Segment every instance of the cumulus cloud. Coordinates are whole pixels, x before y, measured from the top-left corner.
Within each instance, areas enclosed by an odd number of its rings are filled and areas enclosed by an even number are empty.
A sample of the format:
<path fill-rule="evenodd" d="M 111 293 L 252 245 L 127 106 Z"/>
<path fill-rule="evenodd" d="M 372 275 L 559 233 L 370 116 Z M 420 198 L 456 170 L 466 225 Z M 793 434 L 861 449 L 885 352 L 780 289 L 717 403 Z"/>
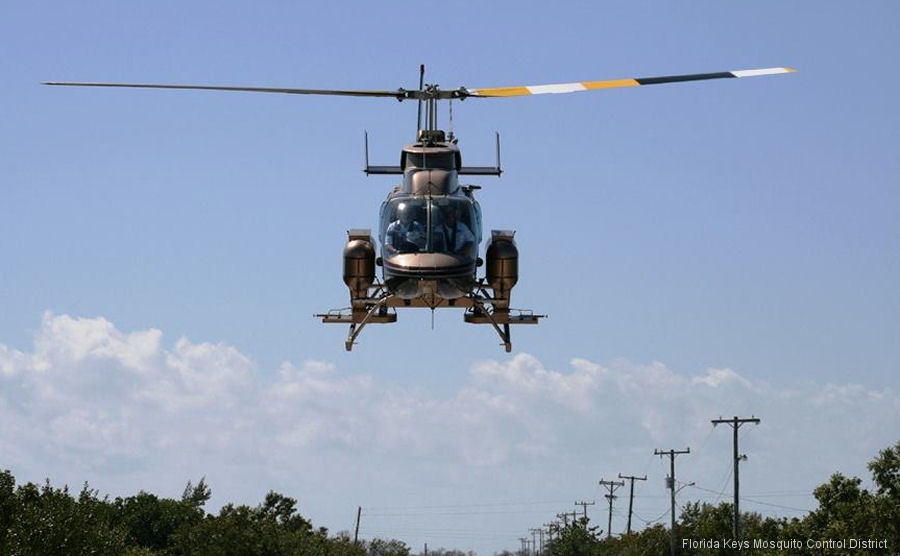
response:
<path fill-rule="evenodd" d="M 184 337 L 167 343 L 160 329 L 124 332 L 104 318 L 77 318 L 46 313 L 31 348 L 21 350 L 0 343 L 0 466 L 12 469 L 20 479 L 79 483 L 87 478 L 100 490 L 129 495 L 141 488 L 176 496 L 187 479 L 208 475 L 219 503 L 232 500 L 255 502 L 271 487 L 301 498 L 301 507 L 319 508 L 322 521 L 364 501 L 386 506 L 414 500 L 441 503 L 448 497 L 473 503 L 515 499 L 520 489 L 547 498 L 590 496 L 600 476 L 614 477 L 618 472 L 660 475 L 651 488 L 661 496 L 665 469 L 651 451 L 691 445 L 692 455 L 679 461 L 681 477 L 716 488 L 730 468 L 730 434 L 712 429 L 710 418 L 755 414 L 764 420 L 757 431 L 742 436 L 742 448 L 752 455 L 742 472 L 745 484 L 776 482 L 781 489 L 808 490 L 837 470 L 865 475 L 864 463 L 894 439 L 900 427 L 900 397 L 894 390 L 855 384 L 766 384 L 724 367 L 677 373 L 661 362 L 639 363 L 621 360 L 605 364 L 574 358 L 566 369 L 550 369 L 530 354 L 474 364 L 464 386 L 437 397 L 418 388 L 384 385 L 372 374 L 346 374 L 332 363 L 319 361 L 284 362 L 279 369 L 261 369 L 236 347 L 221 343 L 195 343 Z M 510 530 L 512 541 L 491 548 L 516 547 L 516 535 L 553 514 L 526 522 L 514 514 L 490 527 Z M 812 505 L 808 494 L 789 507 Z"/>

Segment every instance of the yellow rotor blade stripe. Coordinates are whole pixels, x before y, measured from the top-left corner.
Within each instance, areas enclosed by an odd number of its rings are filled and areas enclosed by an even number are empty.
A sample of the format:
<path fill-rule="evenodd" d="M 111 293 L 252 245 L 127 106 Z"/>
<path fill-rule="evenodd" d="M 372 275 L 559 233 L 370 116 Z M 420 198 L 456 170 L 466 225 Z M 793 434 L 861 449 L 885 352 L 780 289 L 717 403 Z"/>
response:
<path fill-rule="evenodd" d="M 519 86 L 515 87 L 506 87 L 496 88 L 478 89 L 476 94 L 484 96 L 497 96 L 501 97 L 506 96 L 520 96 L 533 94 L 526 87 Z"/>
<path fill-rule="evenodd" d="M 615 80 L 594 81 L 556 85 L 546 85 L 529 87 L 525 86 L 490 88 L 473 90 L 472 92 L 482 96 L 506 97 L 539 94 L 547 92 L 573 92 L 580 90 L 602 89 L 624 87 L 639 86 L 640 84 L 634 79 L 619 79 Z"/>
<path fill-rule="evenodd" d="M 624 87 L 639 86 L 639 83 L 634 79 L 616 79 L 618 80 L 613 80 L 591 81 L 582 83 L 586 89 L 600 89 Z"/>

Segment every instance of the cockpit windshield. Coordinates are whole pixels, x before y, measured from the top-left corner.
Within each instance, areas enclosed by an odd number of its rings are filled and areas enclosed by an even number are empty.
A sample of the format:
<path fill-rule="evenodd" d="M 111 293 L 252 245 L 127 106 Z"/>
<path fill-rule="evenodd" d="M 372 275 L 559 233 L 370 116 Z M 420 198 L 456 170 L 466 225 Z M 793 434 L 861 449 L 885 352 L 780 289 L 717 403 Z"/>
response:
<path fill-rule="evenodd" d="M 404 198 L 391 200 L 384 205 L 380 228 L 380 236 L 383 257 L 388 258 L 398 254 L 415 253 L 444 253 L 476 259 L 481 236 L 480 222 L 474 205 L 469 199 L 454 197 L 433 197 L 428 199 L 420 198 Z"/>
<path fill-rule="evenodd" d="M 403 253 L 416 253 L 427 252 L 427 225 L 428 221 L 427 210 L 427 202 L 423 199 L 407 199 L 392 202 L 386 205 L 382 215 L 382 236 L 381 240 L 385 257 Z"/>
<path fill-rule="evenodd" d="M 473 208 L 471 203 L 464 199 L 454 198 L 435 198 L 432 202 L 431 212 L 432 220 L 432 251 L 467 256 L 473 258 L 477 257 L 477 250 L 480 239 L 480 229 L 475 221 Z"/>

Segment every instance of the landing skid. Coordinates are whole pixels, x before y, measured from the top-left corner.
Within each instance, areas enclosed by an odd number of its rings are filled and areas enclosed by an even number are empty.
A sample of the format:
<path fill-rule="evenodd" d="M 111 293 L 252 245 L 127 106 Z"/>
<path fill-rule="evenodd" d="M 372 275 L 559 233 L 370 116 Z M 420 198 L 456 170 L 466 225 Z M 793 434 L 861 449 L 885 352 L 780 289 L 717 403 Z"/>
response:
<path fill-rule="evenodd" d="M 534 315 L 531 310 L 509 309 L 499 309 L 475 297 L 472 308 L 466 310 L 464 317 L 465 323 L 482 324 L 491 324 L 499 336 L 506 352 L 510 352 L 512 348 L 510 329 L 510 324 L 538 324 L 540 318 L 546 317 L 546 315 Z"/>
<path fill-rule="evenodd" d="M 510 325 L 527 324 L 536 324 L 547 315 L 536 315 L 531 310 L 511 309 L 506 306 L 508 300 L 492 298 L 483 287 L 460 298 L 447 300 L 429 296 L 409 300 L 399 298 L 378 285 L 373 292 L 373 296 L 363 299 L 354 299 L 352 307 L 332 310 L 327 313 L 314 315 L 325 323 L 345 323 L 350 325 L 345 345 L 346 351 L 351 351 L 364 327 L 371 323 L 392 323 L 397 321 L 396 308 L 465 308 L 464 322 L 474 324 L 490 324 L 499 336 L 506 352 L 511 352 L 512 348 Z"/>

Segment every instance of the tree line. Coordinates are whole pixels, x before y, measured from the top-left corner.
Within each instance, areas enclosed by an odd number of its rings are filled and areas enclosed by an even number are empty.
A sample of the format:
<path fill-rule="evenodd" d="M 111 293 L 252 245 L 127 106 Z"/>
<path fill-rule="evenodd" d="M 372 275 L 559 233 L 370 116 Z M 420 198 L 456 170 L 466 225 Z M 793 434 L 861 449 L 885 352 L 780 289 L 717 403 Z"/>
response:
<path fill-rule="evenodd" d="M 393 553 L 410 554 L 403 541 L 376 539 L 370 542 L 354 543 L 348 534 L 329 535 L 327 528 L 317 527 L 298 513 L 296 500 L 275 492 L 269 492 L 262 503 L 255 506 L 226 504 L 217 514 L 206 514 L 204 506 L 211 496 L 211 489 L 202 478 L 196 485 L 188 483 L 180 499 L 161 498 L 143 491 L 126 498 L 99 497 L 98 492 L 85 485 L 76 496 L 67 487 L 55 488 L 48 481 L 40 486 L 30 483 L 16 487 L 14 477 L 9 471 L 0 472 L 0 555 L 123 555 L 130 556 L 183 555 L 188 556 L 255 555 L 364 556 L 373 549 L 386 555 Z"/>
<path fill-rule="evenodd" d="M 86 484 L 76 496 L 67 487 L 55 488 L 48 481 L 41 486 L 31 483 L 17 486 L 10 471 L 0 472 L 0 555 L 14 556 L 40 554 L 149 556 L 154 555 L 210 556 L 215 555 L 411 556 L 410 548 L 402 541 L 388 538 L 355 543 L 346 532 L 331 536 L 325 527 L 316 527 L 298 512 L 296 500 L 272 491 L 256 506 L 226 504 L 214 515 L 203 509 L 212 491 L 202 478 L 195 486 L 189 481 L 180 499 L 160 498 L 144 491 L 126 498 L 101 497 Z M 852 545 L 827 545 L 827 541 L 868 540 L 886 543 L 875 547 L 874 553 L 896 553 L 900 548 L 900 440 L 867 463 L 875 489 L 863 489 L 861 479 L 836 473 L 813 492 L 819 506 L 802 518 L 765 517 L 753 512 L 742 512 L 742 538 L 752 542 L 739 554 L 853 554 Z M 544 547 L 543 556 L 581 556 L 669 554 L 671 531 L 660 523 L 628 535 L 607 538 L 585 517 L 561 527 Z M 732 538 L 733 505 L 690 502 L 683 506 L 675 530 L 677 552 L 686 555 L 737 554 L 734 545 L 723 542 Z M 432 550 L 431 556 L 465 556 L 461 551 Z M 503 552 L 503 556 L 533 556 L 533 552 Z M 756 538 L 767 543 L 762 548 L 751 544 Z M 808 541 L 826 541 L 824 545 L 810 546 Z"/>

